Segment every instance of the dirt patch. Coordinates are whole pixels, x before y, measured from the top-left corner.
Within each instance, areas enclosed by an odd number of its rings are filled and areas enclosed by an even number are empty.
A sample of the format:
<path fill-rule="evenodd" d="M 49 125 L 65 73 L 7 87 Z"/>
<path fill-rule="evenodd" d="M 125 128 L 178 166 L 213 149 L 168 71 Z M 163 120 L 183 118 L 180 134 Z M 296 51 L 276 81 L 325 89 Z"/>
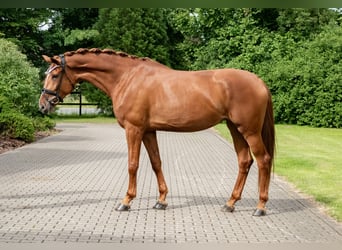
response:
<path fill-rule="evenodd" d="M 17 139 L 7 138 L 9 137 L 0 136 L 0 154 L 1 154 L 5 152 L 9 151 L 22 146 L 26 144 L 25 142 Z"/>
<path fill-rule="evenodd" d="M 15 139 L 3 136 L 0 135 L 0 154 L 23 146 L 27 144 L 29 144 L 23 140 Z M 40 131 L 35 133 L 35 140 L 33 141 L 36 141 L 51 135 L 56 133 L 59 131 L 54 129 L 53 130 L 47 131 Z"/>

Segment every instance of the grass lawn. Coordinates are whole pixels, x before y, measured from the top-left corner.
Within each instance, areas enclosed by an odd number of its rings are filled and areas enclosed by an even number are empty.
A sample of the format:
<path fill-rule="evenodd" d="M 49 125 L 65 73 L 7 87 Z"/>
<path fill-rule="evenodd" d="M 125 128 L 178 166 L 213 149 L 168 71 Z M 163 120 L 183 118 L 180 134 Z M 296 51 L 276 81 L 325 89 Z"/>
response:
<path fill-rule="evenodd" d="M 342 129 L 314 128 L 301 126 L 283 125 L 276 125 L 276 140 L 277 148 L 275 162 L 275 173 L 286 178 L 290 182 L 294 184 L 297 188 L 307 194 L 311 195 L 328 209 L 328 213 L 339 221 L 342 222 Z M 215 127 L 221 135 L 231 141 L 231 138 L 225 124 L 220 124 Z"/>
<path fill-rule="evenodd" d="M 80 123 L 116 123 L 116 119 L 113 117 L 102 116 L 94 115 L 81 115 L 83 116 L 75 115 L 67 115 L 63 116 L 57 116 L 53 118 L 56 122 L 66 122 L 75 123 L 73 122 Z"/>

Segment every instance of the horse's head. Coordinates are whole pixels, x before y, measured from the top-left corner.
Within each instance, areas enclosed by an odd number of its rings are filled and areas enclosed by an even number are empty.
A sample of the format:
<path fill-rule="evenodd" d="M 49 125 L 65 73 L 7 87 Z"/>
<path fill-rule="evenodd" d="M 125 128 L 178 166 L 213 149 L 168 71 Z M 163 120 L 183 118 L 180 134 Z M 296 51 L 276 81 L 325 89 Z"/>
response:
<path fill-rule="evenodd" d="M 44 86 L 39 100 L 39 108 L 42 113 L 46 114 L 52 111 L 57 104 L 64 101 L 63 100 L 64 97 L 72 92 L 75 86 L 75 84 L 70 76 L 70 72 L 68 72 L 67 67 L 65 60 L 64 55 L 54 56 L 56 57 L 50 57 L 43 55 L 44 60 L 51 65 L 50 66 L 45 73 L 46 75 L 44 82 Z"/>

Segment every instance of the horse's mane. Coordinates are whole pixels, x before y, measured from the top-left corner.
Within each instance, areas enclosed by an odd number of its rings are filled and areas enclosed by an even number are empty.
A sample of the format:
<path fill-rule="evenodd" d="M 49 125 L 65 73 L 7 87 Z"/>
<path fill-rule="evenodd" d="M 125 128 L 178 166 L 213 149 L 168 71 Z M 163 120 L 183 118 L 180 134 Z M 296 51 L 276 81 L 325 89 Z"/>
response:
<path fill-rule="evenodd" d="M 121 51 L 117 51 L 110 49 L 104 49 L 94 48 L 90 49 L 84 48 L 80 48 L 75 51 L 71 51 L 67 52 L 64 53 L 65 56 L 71 56 L 77 54 L 81 54 L 83 55 L 88 53 L 101 54 L 115 55 L 123 57 L 127 57 L 132 59 L 136 59 L 145 61 L 147 60 L 151 60 L 150 58 L 146 57 L 140 57 L 133 55 L 131 55 Z"/>

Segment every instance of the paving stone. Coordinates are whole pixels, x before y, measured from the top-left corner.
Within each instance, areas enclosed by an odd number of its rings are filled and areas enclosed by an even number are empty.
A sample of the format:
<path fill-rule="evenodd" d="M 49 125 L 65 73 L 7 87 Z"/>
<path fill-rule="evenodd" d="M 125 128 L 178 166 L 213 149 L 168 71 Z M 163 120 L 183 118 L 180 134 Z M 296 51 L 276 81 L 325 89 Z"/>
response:
<path fill-rule="evenodd" d="M 126 243 L 225 243 L 240 242 L 249 243 L 268 242 L 316 242 L 320 243 L 333 242 L 342 242 L 342 232 L 341 225 L 322 213 L 319 208 L 308 199 L 293 190 L 290 186 L 275 175 L 271 182 L 267 216 L 260 218 L 251 216 L 258 199 L 257 184 L 257 166 L 252 166 L 241 201 L 237 205 L 234 213 L 224 213 L 219 210 L 229 197 L 238 171 L 234 147 L 211 130 L 189 133 L 157 132 L 164 173 L 169 189 L 168 199 L 169 207 L 164 211 L 157 211 L 152 208 L 158 197 L 157 182 L 150 165 L 146 151 L 142 145 L 138 178 L 138 191 L 130 212 L 118 212 L 114 209 L 124 196 L 128 185 L 127 158 L 127 148 L 124 131 L 116 125 L 72 124 L 57 124 L 63 132 L 15 150 L 0 155 L 0 242 L 22 243 L 53 242 Z"/>

